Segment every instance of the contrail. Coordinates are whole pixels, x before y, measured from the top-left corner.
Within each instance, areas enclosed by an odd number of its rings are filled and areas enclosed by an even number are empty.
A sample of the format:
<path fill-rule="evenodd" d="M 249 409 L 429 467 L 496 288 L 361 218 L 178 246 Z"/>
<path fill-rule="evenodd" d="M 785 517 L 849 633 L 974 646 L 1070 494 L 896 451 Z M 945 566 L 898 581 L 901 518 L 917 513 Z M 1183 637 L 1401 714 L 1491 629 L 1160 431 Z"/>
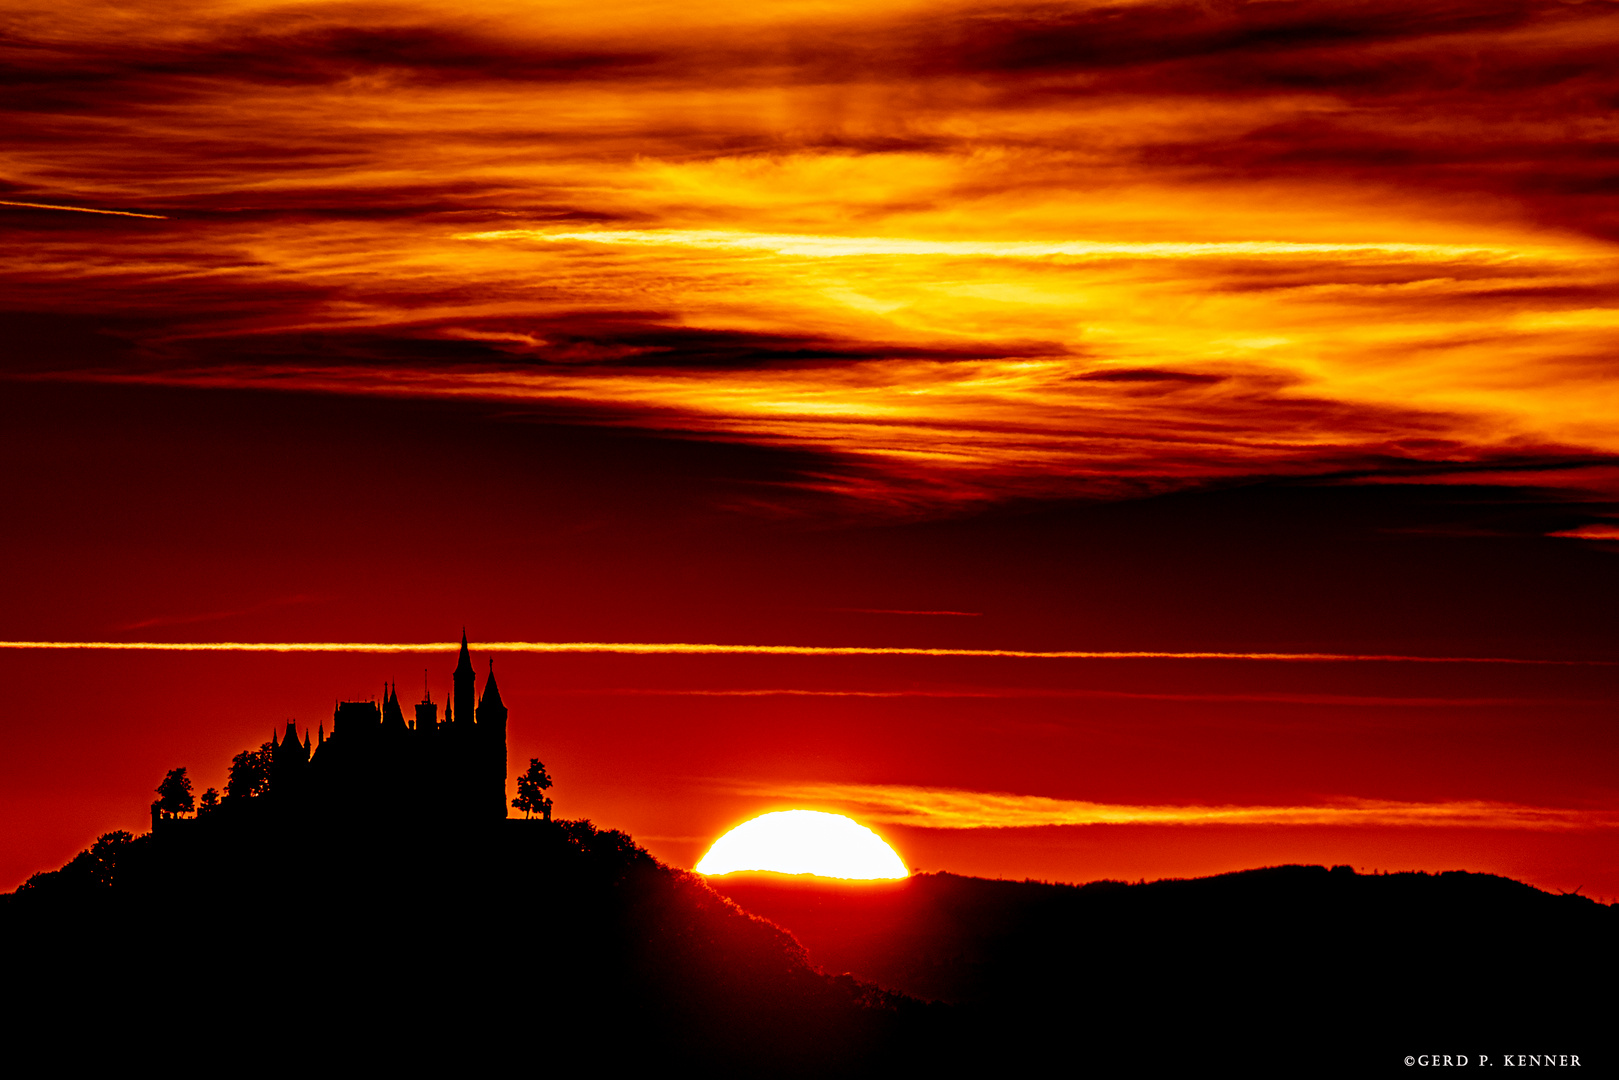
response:
<path fill-rule="evenodd" d="M 28 208 L 65 211 L 161 220 L 168 220 L 167 216 L 151 214 L 71 206 L 6 200 L 0 200 L 0 205 Z"/>
<path fill-rule="evenodd" d="M 804 697 L 982 699 L 1085 699 L 1140 700 L 1197 703 L 1282 704 L 1377 707 L 1390 707 L 1589 706 L 1600 702 L 1575 698 L 1476 698 L 1402 697 L 1332 694 L 1276 693 L 1227 694 L 1207 693 L 1155 693 L 1096 689 L 997 687 L 988 689 L 917 689 L 883 690 L 817 689 L 785 687 L 749 688 L 650 688 L 617 686 L 554 690 L 559 696 L 696 697 Z"/>
<path fill-rule="evenodd" d="M 1029 650 L 868 646 L 745 645 L 703 643 L 563 642 L 500 641 L 479 643 L 480 650 L 509 653 L 599 653 L 671 655 L 891 656 L 1091 660 L 1194 660 L 1329 663 L 1419 663 L 1560 666 L 1612 666 L 1616 661 L 1378 654 L 1190 651 L 1062 650 L 1048 651 Z M 0 649 L 298 653 L 311 652 L 391 654 L 455 651 L 460 642 L 391 643 L 365 642 L 126 642 L 104 641 L 0 641 Z"/>

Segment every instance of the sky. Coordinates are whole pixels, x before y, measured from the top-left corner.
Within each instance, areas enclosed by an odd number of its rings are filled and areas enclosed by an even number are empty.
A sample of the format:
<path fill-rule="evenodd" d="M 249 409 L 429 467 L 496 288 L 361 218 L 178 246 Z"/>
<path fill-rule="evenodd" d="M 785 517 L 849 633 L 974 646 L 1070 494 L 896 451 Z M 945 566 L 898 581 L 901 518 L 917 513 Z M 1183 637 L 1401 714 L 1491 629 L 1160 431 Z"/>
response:
<path fill-rule="evenodd" d="M 6 145 L 0 152 L 0 555 L 0 686 L 0 889 L 61 863 L 106 830 L 142 828 L 155 785 L 171 767 L 221 787 L 230 758 L 286 723 L 329 722 L 333 700 L 446 691 L 462 627 L 511 710 L 510 760 L 544 759 L 560 814 L 628 830 L 666 862 L 689 868 L 724 830 L 757 813 L 797 807 L 853 814 L 920 869 L 1069 881 L 1187 876 L 1286 862 L 1504 873 L 1543 887 L 1619 900 L 1619 110 L 1619 5 L 1604 2 L 959 4 L 711 3 L 85 3 L 54 9 L 0 2 Z"/>

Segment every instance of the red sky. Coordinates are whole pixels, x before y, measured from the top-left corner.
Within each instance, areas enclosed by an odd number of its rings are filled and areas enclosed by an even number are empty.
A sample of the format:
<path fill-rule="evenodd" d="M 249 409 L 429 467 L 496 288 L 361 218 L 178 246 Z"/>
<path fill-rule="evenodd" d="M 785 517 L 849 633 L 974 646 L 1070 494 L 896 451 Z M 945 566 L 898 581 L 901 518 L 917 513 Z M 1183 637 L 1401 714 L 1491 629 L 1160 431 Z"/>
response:
<path fill-rule="evenodd" d="M 9 149 L 0 163 L 0 455 L 0 640 L 16 641 L 448 643 L 464 624 L 478 642 L 703 643 L 966 650 L 1335 654 L 1542 662 L 500 652 L 513 762 L 540 755 L 557 779 L 558 812 L 628 829 L 664 859 L 689 867 L 720 831 L 753 813 L 799 805 L 854 813 L 923 869 L 1067 880 L 1175 876 L 1286 861 L 1503 872 L 1541 885 L 1619 899 L 1619 629 L 1619 429 L 1614 4 L 1461 3 L 1422 12 L 1406 4 L 1087 5 L 510 5 L 76 5 L 68 15 L 0 5 Z M 105 830 L 140 827 L 155 783 L 176 764 L 217 786 L 233 753 L 394 680 L 444 696 L 452 655 L 0 650 L 11 705 L 0 725 L 0 888 L 61 862 Z"/>

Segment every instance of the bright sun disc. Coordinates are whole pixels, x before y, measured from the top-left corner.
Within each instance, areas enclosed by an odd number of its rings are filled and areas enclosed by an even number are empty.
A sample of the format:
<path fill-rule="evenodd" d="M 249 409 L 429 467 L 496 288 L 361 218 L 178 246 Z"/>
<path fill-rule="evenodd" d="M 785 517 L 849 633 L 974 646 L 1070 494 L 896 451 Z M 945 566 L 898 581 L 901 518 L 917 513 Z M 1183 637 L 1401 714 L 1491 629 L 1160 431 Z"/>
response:
<path fill-rule="evenodd" d="M 790 810 L 764 814 L 734 828 L 716 841 L 696 867 L 696 872 L 713 876 L 739 871 L 767 871 L 786 874 L 804 874 L 847 879 L 891 879 L 907 877 L 909 872 L 895 851 L 871 830 L 843 815 L 805 810 Z"/>

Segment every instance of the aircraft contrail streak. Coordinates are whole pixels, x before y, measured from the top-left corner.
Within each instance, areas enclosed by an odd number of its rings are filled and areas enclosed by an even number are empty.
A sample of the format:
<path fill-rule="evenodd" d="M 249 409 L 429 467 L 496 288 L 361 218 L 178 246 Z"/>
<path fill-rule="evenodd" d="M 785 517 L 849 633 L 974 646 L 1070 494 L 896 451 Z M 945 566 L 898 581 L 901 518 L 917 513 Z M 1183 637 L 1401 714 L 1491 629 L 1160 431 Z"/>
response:
<path fill-rule="evenodd" d="M 8 206 L 49 210 L 68 211 L 84 213 L 162 220 L 168 219 L 165 215 L 161 215 L 73 206 L 4 200 L 0 200 L 0 206 Z"/>
<path fill-rule="evenodd" d="M 1261 652 L 989 649 L 867 646 L 746 645 L 705 643 L 561 642 L 499 641 L 479 643 L 480 650 L 510 653 L 598 653 L 674 655 L 891 656 L 1095 660 L 1211 660 L 1330 663 L 1368 662 L 1582 666 L 1612 666 L 1616 661 L 1373 654 Z M 0 641 L 0 649 L 295 653 L 314 652 L 390 654 L 455 651 L 459 642 L 393 643 L 363 642 L 127 642 L 105 641 Z"/>

